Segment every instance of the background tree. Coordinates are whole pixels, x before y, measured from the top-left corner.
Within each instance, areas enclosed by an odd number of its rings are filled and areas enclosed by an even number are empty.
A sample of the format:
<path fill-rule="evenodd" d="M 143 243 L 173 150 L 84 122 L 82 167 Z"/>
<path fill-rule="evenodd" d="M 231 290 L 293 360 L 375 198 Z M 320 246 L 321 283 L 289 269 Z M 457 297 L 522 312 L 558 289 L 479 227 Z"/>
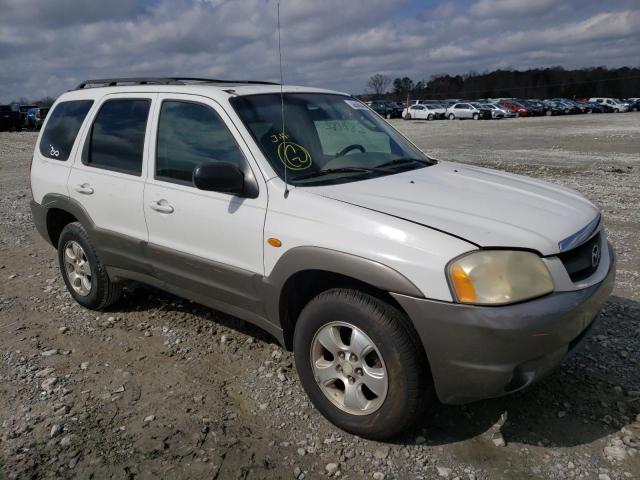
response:
<path fill-rule="evenodd" d="M 382 74 L 377 73 L 370 77 L 367 83 L 368 91 L 374 94 L 375 96 L 379 96 L 387 92 L 387 90 L 391 82 L 390 78 Z"/>
<path fill-rule="evenodd" d="M 402 101 L 406 101 L 408 97 L 414 86 L 414 82 L 408 77 L 394 79 L 393 84 L 393 91 L 397 100 Z"/>

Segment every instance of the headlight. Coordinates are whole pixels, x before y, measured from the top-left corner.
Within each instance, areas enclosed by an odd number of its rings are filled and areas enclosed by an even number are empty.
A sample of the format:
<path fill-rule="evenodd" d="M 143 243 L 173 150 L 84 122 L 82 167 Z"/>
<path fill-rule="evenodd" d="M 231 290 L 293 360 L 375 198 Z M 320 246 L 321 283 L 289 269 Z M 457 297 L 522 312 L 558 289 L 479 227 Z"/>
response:
<path fill-rule="evenodd" d="M 540 257 L 532 252 L 522 251 L 496 250 L 481 250 L 472 252 L 453 261 L 447 266 L 447 276 L 456 300 L 461 303 L 495 305 L 513 303 L 544 295 L 553 291 L 554 285 L 547 267 Z"/>

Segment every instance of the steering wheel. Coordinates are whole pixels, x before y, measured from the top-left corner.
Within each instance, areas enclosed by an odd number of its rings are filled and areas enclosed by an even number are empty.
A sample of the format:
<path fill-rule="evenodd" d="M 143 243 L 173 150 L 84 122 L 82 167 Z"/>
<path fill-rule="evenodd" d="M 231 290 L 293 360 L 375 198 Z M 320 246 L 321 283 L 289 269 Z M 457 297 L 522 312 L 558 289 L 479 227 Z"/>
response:
<path fill-rule="evenodd" d="M 348 153 L 353 150 L 358 149 L 363 153 L 365 152 L 365 148 L 361 145 L 357 144 L 353 144 L 346 147 L 339 152 L 336 156 L 338 157 L 346 155 Z"/>

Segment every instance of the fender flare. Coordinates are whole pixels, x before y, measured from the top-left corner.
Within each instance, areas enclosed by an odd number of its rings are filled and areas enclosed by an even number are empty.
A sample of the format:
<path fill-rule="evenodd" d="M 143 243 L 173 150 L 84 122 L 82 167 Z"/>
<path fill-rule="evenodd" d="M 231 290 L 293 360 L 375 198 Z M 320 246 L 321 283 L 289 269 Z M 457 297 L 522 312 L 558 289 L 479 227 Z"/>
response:
<path fill-rule="evenodd" d="M 311 270 L 339 274 L 373 286 L 382 291 L 420 298 L 424 298 L 423 294 L 417 286 L 403 275 L 394 269 L 376 261 L 359 256 L 322 247 L 302 246 L 292 248 L 282 255 L 268 276 L 263 278 L 264 294 L 268 318 L 281 327 L 285 326 L 280 314 L 280 306 L 285 284 L 292 276 L 298 273 Z"/>

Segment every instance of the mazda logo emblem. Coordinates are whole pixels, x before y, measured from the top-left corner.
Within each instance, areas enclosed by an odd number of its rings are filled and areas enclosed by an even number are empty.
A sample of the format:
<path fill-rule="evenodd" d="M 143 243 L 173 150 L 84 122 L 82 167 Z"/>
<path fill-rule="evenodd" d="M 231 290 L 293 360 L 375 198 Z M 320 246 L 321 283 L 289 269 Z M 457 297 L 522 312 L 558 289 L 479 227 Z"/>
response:
<path fill-rule="evenodd" d="M 600 248 L 598 244 L 595 244 L 592 249 L 591 256 L 591 264 L 594 269 L 598 266 L 601 256 Z"/>

